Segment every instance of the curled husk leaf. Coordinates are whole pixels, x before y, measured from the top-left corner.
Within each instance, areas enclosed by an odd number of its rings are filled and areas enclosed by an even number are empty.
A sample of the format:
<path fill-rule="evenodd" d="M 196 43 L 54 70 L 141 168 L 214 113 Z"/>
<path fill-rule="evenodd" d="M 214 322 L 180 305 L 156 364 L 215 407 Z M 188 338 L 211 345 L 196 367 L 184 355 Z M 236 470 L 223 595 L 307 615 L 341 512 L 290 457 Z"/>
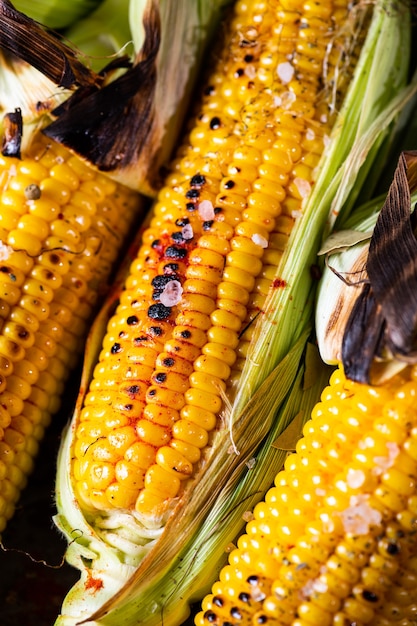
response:
<path fill-rule="evenodd" d="M 343 231 L 335 234 L 327 241 L 322 250 L 327 256 L 326 266 L 319 291 L 316 319 L 318 343 L 322 359 L 329 364 L 342 362 L 347 376 L 356 381 L 377 384 L 383 382 L 408 364 L 417 361 L 416 341 L 417 321 L 417 241 L 415 235 L 415 214 L 413 210 L 414 199 L 411 194 L 417 190 L 417 152 L 408 151 L 401 153 L 385 202 L 381 197 L 369 205 L 370 216 L 358 225 L 358 244 L 349 231 L 343 246 Z M 368 232 L 373 223 L 372 232 Z"/>

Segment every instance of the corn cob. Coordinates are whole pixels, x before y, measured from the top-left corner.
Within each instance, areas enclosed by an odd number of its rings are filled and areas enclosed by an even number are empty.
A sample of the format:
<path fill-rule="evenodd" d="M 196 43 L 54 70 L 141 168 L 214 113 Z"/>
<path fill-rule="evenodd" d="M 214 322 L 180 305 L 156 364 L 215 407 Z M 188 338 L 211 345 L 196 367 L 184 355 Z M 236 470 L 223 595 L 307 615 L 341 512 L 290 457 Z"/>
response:
<path fill-rule="evenodd" d="M 86 512 L 132 509 L 145 525 L 158 525 L 198 463 L 216 425 L 229 382 L 237 378 L 250 336 L 239 342 L 240 335 L 259 312 L 274 279 L 276 269 L 294 222 L 313 183 L 315 169 L 326 144 L 338 105 L 329 95 L 341 57 L 334 40 L 347 19 L 347 5 L 337 1 L 333 8 L 308 5 L 300 23 L 298 14 L 275 1 L 263 15 L 264 3 L 237 3 L 226 51 L 209 80 L 201 111 L 197 114 L 183 149 L 158 197 L 152 219 L 123 291 L 117 312 L 110 321 L 99 361 L 76 428 L 73 466 L 75 490 Z M 327 61 L 330 83 L 322 89 L 322 64 Z M 275 16 L 285 25 L 279 37 L 272 36 Z M 331 13 L 335 24 L 328 25 Z"/>
<path fill-rule="evenodd" d="M 103 176 L 74 156 L 66 149 L 38 134 L 23 158 L 0 156 L 0 307 L 0 531 L 12 515 L 21 491 L 24 487 L 45 428 L 58 408 L 67 376 L 79 358 L 91 318 L 108 284 L 112 269 L 138 209 L 137 195 Z"/>
<path fill-rule="evenodd" d="M 253 516 L 229 557 L 229 564 L 224 567 L 195 620 L 196 625 L 238 626 L 251 625 L 369 624 L 381 626 L 392 623 L 411 624 L 414 619 L 416 600 L 415 586 L 417 547 L 415 542 L 417 458 L 416 453 L 416 366 L 411 366 L 379 388 L 346 380 L 341 366 L 334 372 L 297 444 L 296 453 L 289 456 L 263 501 L 254 508 Z"/>

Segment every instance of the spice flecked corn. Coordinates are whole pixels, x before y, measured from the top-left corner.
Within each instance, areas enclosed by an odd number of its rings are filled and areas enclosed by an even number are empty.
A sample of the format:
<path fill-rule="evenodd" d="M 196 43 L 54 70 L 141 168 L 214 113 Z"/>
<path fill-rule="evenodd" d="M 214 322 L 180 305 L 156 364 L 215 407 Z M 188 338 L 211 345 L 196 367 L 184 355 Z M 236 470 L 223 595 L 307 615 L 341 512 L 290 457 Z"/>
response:
<path fill-rule="evenodd" d="M 346 380 L 341 367 L 334 372 L 297 445 L 295 454 L 289 456 L 263 501 L 257 505 L 243 535 L 239 539 L 210 594 L 203 599 L 202 610 L 195 619 L 196 626 L 243 626 L 265 624 L 269 626 L 358 625 L 387 626 L 394 623 L 405 626 L 414 623 L 417 604 L 416 584 L 417 566 L 417 545 L 415 539 L 417 524 L 417 412 L 416 408 L 417 368 L 411 365 L 383 386 L 374 387 Z"/>
<path fill-rule="evenodd" d="M 22 158 L 6 156 L 0 158 L 0 532 L 12 515 L 21 491 L 24 487 L 45 428 L 58 408 L 68 374 L 79 359 L 92 315 L 105 291 L 115 262 L 138 209 L 137 194 L 111 181 L 88 166 L 64 148 L 38 134 Z"/>
<path fill-rule="evenodd" d="M 232 399 L 251 337 L 251 323 L 259 313 L 269 290 L 280 286 L 275 283 L 276 270 L 294 224 L 313 185 L 315 170 L 327 145 L 329 134 L 351 73 L 352 56 L 347 43 L 350 7 L 344 0 L 324 4 L 304 2 L 301 15 L 298 3 L 237 1 L 223 50 L 205 88 L 202 106 L 190 124 L 188 135 L 158 196 L 137 257 L 133 263 L 115 315 L 111 318 L 83 408 L 74 427 L 72 472 L 76 497 L 88 519 L 128 508 L 146 526 L 159 525 L 194 470 L 218 422 L 225 394 Z"/>

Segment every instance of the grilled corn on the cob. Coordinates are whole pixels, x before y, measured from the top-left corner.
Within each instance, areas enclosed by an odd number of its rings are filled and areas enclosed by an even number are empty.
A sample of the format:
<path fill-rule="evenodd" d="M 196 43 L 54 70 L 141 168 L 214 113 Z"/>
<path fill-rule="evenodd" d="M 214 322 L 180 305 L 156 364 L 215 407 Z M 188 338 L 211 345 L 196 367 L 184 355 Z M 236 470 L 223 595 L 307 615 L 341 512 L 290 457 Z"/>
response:
<path fill-rule="evenodd" d="M 39 135 L 21 159 L 6 156 L 0 157 L 0 300 L 1 306 L 0 329 L 0 400 L 1 412 L 0 429 L 1 469 L 0 492 L 0 530 L 4 529 L 7 520 L 11 517 L 21 490 L 25 486 L 38 446 L 52 413 L 57 411 L 67 376 L 79 359 L 92 316 L 108 284 L 112 269 L 138 210 L 136 194 L 109 180 L 86 165 L 68 151 Z"/>

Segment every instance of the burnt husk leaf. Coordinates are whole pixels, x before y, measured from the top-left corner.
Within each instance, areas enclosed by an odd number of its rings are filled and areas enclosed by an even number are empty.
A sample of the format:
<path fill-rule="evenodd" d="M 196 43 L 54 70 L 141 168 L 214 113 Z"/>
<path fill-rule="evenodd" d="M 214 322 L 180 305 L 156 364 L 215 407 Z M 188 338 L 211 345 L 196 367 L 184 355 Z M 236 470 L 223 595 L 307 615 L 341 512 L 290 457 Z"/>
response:
<path fill-rule="evenodd" d="M 17 109 L 13 112 L 6 113 L 3 119 L 3 125 L 4 133 L 1 152 L 3 156 L 11 156 L 21 159 L 21 143 L 23 131 L 23 123 L 21 109 Z"/>
<path fill-rule="evenodd" d="M 374 359 L 379 350 L 384 328 L 384 322 L 381 309 L 376 302 L 369 284 L 365 284 L 353 307 L 345 328 L 342 344 L 342 358 L 345 374 L 349 379 L 364 383 L 369 382 L 369 372 Z"/>
<path fill-rule="evenodd" d="M 401 153 L 387 197 L 378 217 L 370 242 L 366 268 L 368 282 L 363 288 L 351 312 L 346 326 L 342 347 L 342 359 L 346 374 L 350 379 L 368 383 L 373 360 L 386 354 L 408 362 L 416 360 L 415 347 L 415 339 L 417 326 L 417 242 L 413 229 L 415 217 L 411 211 L 411 194 L 417 187 L 417 152 L 409 152 Z"/>
<path fill-rule="evenodd" d="M 144 46 L 134 65 L 122 75 L 101 88 L 88 88 L 71 96 L 64 104 L 52 112 L 59 118 L 43 129 L 44 134 L 58 141 L 89 161 L 102 171 L 112 171 L 135 160 L 135 155 L 147 150 L 152 154 L 151 136 L 155 102 L 154 97 L 156 78 L 156 59 L 160 43 L 160 14 L 154 3 L 150 3 L 149 11 L 144 15 L 144 25 L 146 34 Z M 135 137 L 135 141 L 126 141 L 126 133 L 131 137 Z"/>
<path fill-rule="evenodd" d="M 15 9 L 9 0 L 0 0 L 0 48 L 6 52 L 30 64 L 60 87 L 70 89 L 79 85 L 93 85 L 100 81 L 99 77 L 76 58 L 76 54 L 55 35 L 44 28 L 35 21 Z"/>

